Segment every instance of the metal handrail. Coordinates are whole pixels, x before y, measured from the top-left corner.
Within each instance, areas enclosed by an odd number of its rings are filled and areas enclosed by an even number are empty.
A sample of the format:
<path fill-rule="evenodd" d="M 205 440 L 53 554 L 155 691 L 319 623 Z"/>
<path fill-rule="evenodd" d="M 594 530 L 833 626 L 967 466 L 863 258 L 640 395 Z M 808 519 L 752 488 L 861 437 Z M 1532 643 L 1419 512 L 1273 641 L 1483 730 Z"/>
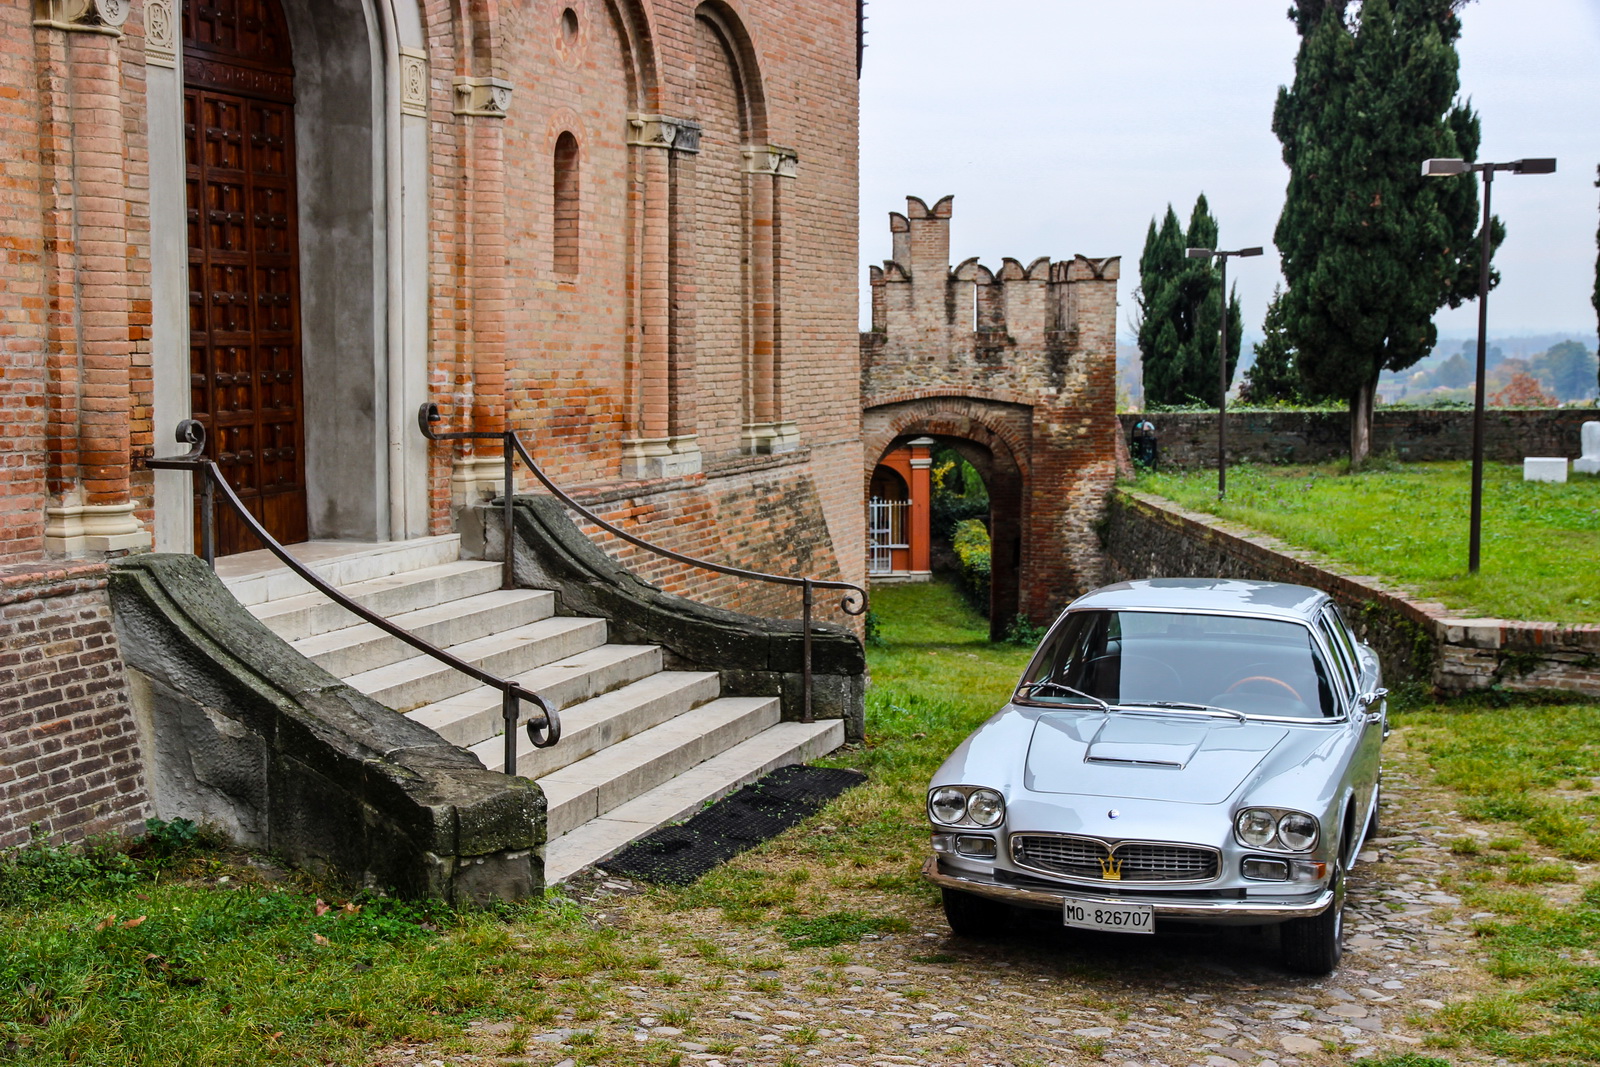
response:
<path fill-rule="evenodd" d="M 328 598 L 369 623 L 440 662 L 502 693 L 502 715 L 504 723 L 504 772 L 516 774 L 516 728 L 521 718 L 521 702 L 528 701 L 542 711 L 543 723 L 531 717 L 524 725 L 530 742 L 537 748 L 551 747 L 560 740 L 561 728 L 558 712 L 545 699 L 510 679 L 502 678 L 457 657 L 352 600 L 295 557 L 263 527 L 243 503 L 213 461 L 203 455 L 206 436 L 203 424 L 190 418 L 178 423 L 176 441 L 191 445 L 190 451 L 182 456 L 147 459 L 145 465 L 152 469 L 189 471 L 202 476 L 202 557 L 215 570 L 214 491 L 220 488 L 225 502 L 250 531 L 284 564 Z"/>
<path fill-rule="evenodd" d="M 812 627 L 814 592 L 817 588 L 847 591 L 839 603 L 839 610 L 856 617 L 867 611 L 867 590 L 848 582 L 772 574 L 716 563 L 671 550 L 617 527 L 576 501 L 551 480 L 529 453 L 513 430 L 436 432 L 431 425 L 442 420 L 436 403 L 422 403 L 418 413 L 419 429 L 431 441 L 492 440 L 501 443 L 503 458 L 502 518 L 504 533 L 503 583 L 506 588 L 514 587 L 514 535 L 513 524 L 514 458 L 518 456 L 536 478 L 559 501 L 600 528 L 629 543 L 674 561 L 738 578 L 800 587 L 802 591 L 802 660 L 803 722 L 813 722 Z"/>

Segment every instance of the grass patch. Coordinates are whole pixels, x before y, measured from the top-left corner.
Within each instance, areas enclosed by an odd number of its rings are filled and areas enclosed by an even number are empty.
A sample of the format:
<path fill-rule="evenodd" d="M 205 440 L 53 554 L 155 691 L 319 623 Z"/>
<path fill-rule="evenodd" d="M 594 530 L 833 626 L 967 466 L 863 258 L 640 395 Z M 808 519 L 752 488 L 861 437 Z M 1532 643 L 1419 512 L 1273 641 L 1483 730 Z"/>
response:
<path fill-rule="evenodd" d="M 1172 499 L 1186 508 L 1236 521 L 1300 547 L 1318 551 L 1362 574 L 1386 575 L 1452 607 L 1499 617 L 1577 623 L 1600 623 L 1600 569 L 1574 562 L 1600 558 L 1600 478 L 1580 477 L 1566 484 L 1523 483 L 1520 467 L 1489 463 L 1485 468 L 1482 567 L 1477 575 L 1466 574 L 1470 463 L 1397 463 L 1378 460 L 1354 476 L 1339 464 L 1283 467 L 1244 465 L 1229 469 L 1227 501 L 1215 500 L 1215 471 L 1157 472 L 1140 477 L 1134 487 Z"/>
<path fill-rule="evenodd" d="M 867 915 L 859 912 L 842 910 L 815 917 L 784 920 L 778 923 L 778 929 L 793 947 L 831 947 L 848 942 L 858 941 L 868 934 L 891 933 L 902 933 L 909 929 L 909 923 L 897 917 Z"/>
<path fill-rule="evenodd" d="M 1513 824 L 1525 837 L 1502 834 L 1479 844 L 1468 837 L 1452 842 L 1452 851 L 1472 865 L 1463 894 L 1468 905 L 1496 916 L 1474 925 L 1474 933 L 1488 952 L 1487 972 L 1505 984 L 1501 990 L 1449 1005 L 1436 1018 L 1447 1029 L 1440 1041 L 1465 1041 L 1493 1055 L 1536 1064 L 1600 1061 L 1600 965 L 1600 883 L 1591 882 L 1571 904 L 1557 902 L 1528 887 L 1576 881 L 1578 871 L 1569 863 L 1534 857 L 1524 851 L 1528 838 L 1565 859 L 1586 863 L 1600 856 L 1600 836 L 1595 833 L 1593 794 L 1566 790 L 1572 779 L 1600 774 L 1600 708 L 1592 706 L 1540 706 L 1501 708 L 1467 704 L 1404 715 L 1409 746 L 1425 756 L 1439 782 L 1460 794 L 1459 810 L 1476 819 Z"/>

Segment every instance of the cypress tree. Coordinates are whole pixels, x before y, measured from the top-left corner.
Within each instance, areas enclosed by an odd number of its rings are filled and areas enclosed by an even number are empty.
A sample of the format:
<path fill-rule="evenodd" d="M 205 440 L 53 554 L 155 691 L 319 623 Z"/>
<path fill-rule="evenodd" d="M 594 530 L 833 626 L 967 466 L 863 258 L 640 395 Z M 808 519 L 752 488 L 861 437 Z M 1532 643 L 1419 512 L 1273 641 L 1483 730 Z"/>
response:
<path fill-rule="evenodd" d="M 1592 302 L 1597 314 L 1597 323 L 1600 323 L 1600 252 L 1597 252 L 1595 285 Z M 1596 187 L 1600 189 L 1600 166 L 1597 166 L 1597 179 L 1595 183 Z M 1600 249 L 1600 227 L 1597 227 L 1596 239 L 1597 249 Z M 1597 385 L 1600 385 L 1600 368 L 1597 368 Z"/>
<path fill-rule="evenodd" d="M 1437 335 L 1432 317 L 1441 306 L 1457 307 L 1477 295 L 1478 255 L 1476 177 L 1422 178 L 1419 165 L 1428 157 L 1476 158 L 1480 138 L 1478 117 L 1458 100 L 1458 0 L 1298 0 L 1290 15 L 1301 35 L 1293 85 L 1280 89 L 1272 123 L 1291 174 L 1275 237 L 1288 287 L 1283 296 L 1283 327 L 1309 394 L 1345 398 L 1351 409 L 1350 457 L 1353 469 L 1360 466 L 1369 451 L 1371 412 L 1379 373 L 1409 367 L 1433 348 Z M 1493 242 L 1497 246 L 1504 232 L 1494 223 Z"/>
<path fill-rule="evenodd" d="M 1293 345 L 1288 338 L 1284 323 L 1283 292 L 1276 286 L 1263 321 L 1263 340 L 1255 345 L 1255 360 L 1247 372 L 1241 393 L 1250 403 L 1293 402 L 1304 398 Z"/>
<path fill-rule="evenodd" d="M 1220 273 L 1211 261 L 1186 259 L 1186 247 L 1217 247 L 1218 225 L 1202 193 L 1195 203 L 1187 230 L 1182 229 L 1170 204 L 1159 230 L 1152 219 L 1140 263 L 1140 287 L 1136 299 L 1140 312 L 1138 339 L 1143 367 L 1146 406 L 1202 403 L 1215 406 L 1220 402 L 1219 381 Z M 1235 291 L 1229 305 L 1228 375 L 1230 382 L 1238 359 L 1242 315 Z"/>

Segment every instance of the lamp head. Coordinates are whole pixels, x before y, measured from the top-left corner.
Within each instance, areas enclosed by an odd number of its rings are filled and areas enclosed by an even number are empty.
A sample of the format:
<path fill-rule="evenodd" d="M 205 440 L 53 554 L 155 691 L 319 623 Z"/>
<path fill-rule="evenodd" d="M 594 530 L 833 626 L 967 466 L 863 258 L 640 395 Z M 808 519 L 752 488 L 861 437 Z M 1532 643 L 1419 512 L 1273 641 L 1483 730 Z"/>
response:
<path fill-rule="evenodd" d="M 1214 250 L 1209 248 L 1186 248 L 1186 257 L 1192 259 L 1210 259 L 1214 254 Z"/>
<path fill-rule="evenodd" d="M 1240 257 L 1251 257 L 1263 255 L 1263 248 L 1259 246 L 1241 249 L 1235 254 Z"/>
<path fill-rule="evenodd" d="M 1557 162 L 1556 158 L 1531 158 L 1515 161 L 1512 167 L 1513 173 L 1522 174 L 1546 174 L 1555 172 Z"/>
<path fill-rule="evenodd" d="M 1472 169 L 1470 164 L 1464 160 L 1453 158 L 1431 158 L 1423 162 L 1421 172 L 1422 176 L 1432 177 L 1453 176 L 1467 173 Z"/>

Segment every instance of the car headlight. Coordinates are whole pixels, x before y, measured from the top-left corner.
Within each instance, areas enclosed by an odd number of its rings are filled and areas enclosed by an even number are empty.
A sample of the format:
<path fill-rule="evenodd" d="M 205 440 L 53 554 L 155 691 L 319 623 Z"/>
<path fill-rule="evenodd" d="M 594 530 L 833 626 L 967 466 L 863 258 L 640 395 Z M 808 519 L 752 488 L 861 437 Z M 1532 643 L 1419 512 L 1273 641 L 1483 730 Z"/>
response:
<path fill-rule="evenodd" d="M 967 799 L 967 815 L 971 822 L 980 827 L 995 827 L 1003 820 L 1005 807 L 1003 797 L 996 790 L 981 788 L 972 792 Z"/>
<path fill-rule="evenodd" d="M 1240 842 L 1255 848 L 1267 848 L 1274 840 L 1277 833 L 1277 820 L 1272 813 L 1263 809 L 1245 809 L 1238 814 L 1235 823 L 1235 830 Z"/>
<path fill-rule="evenodd" d="M 1291 812 L 1282 816 L 1277 822 L 1277 832 L 1279 839 L 1285 847 L 1293 851 L 1303 851 L 1312 848 L 1316 843 L 1318 835 L 1318 825 L 1316 820 L 1307 814 L 1296 812 Z"/>
<path fill-rule="evenodd" d="M 959 824 L 966 816 L 968 804 L 967 794 L 961 790 L 949 787 L 945 787 L 934 790 L 930 795 L 928 806 L 930 815 L 933 821 L 950 825 Z"/>

